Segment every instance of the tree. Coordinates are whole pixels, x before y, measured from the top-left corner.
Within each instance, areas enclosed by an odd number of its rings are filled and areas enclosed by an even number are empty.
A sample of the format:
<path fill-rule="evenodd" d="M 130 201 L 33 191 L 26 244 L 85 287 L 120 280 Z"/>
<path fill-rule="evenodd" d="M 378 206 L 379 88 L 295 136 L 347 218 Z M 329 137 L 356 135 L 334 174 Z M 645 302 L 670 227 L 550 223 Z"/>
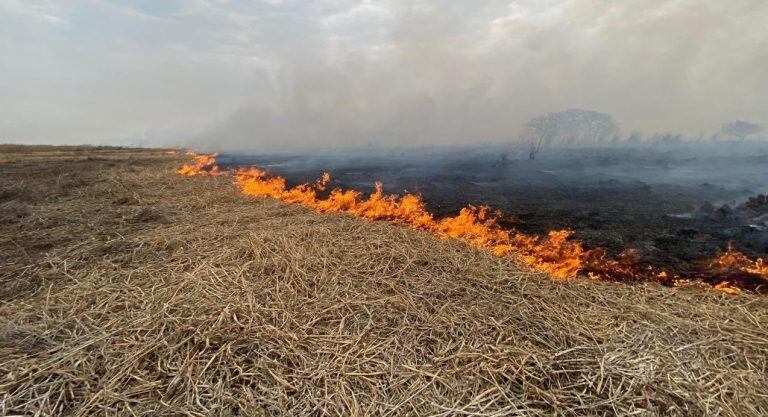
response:
<path fill-rule="evenodd" d="M 529 157 L 532 161 L 543 147 L 554 144 L 563 145 L 590 144 L 600 144 L 608 142 L 619 133 L 619 129 L 611 115 L 583 109 L 570 109 L 564 111 L 544 114 L 531 119 L 525 126 L 522 133 L 522 137 L 529 147 Z"/>
<path fill-rule="evenodd" d="M 551 144 L 557 134 L 556 124 L 551 117 L 552 113 L 546 115 L 542 115 L 530 120 L 526 125 L 523 132 L 523 139 L 527 142 L 529 149 L 529 159 L 534 160 L 536 156 L 543 146 L 545 144 Z"/>
<path fill-rule="evenodd" d="M 650 139 L 650 143 L 658 145 L 675 145 L 681 143 L 683 139 L 682 134 L 678 134 L 666 133 L 662 134 L 656 133 Z"/>
<path fill-rule="evenodd" d="M 730 136 L 734 136 L 738 138 L 742 141 L 748 136 L 759 132 L 763 130 L 763 127 L 759 125 L 754 123 L 737 120 L 729 123 L 723 124 L 721 128 L 722 133 Z"/>

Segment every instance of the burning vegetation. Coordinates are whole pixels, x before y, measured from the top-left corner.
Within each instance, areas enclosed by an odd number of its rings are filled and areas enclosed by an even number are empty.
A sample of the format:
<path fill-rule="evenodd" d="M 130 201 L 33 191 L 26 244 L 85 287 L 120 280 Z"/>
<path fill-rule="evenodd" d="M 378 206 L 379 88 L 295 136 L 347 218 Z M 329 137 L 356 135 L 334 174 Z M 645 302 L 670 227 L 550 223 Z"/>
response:
<path fill-rule="evenodd" d="M 421 200 L 364 195 L 334 191 L 329 178 L 305 187 L 288 187 L 278 178 L 250 171 L 261 191 L 293 200 L 346 204 L 373 218 L 396 219 L 409 212 L 422 230 L 311 209 L 269 198 L 249 198 L 232 185 L 232 170 L 213 175 L 213 165 L 202 158 L 195 161 L 204 174 L 189 180 L 175 174 L 184 156 L 155 150 L 0 146 L 0 415 L 83 416 L 122 415 L 138 416 L 411 415 L 450 416 L 530 415 L 767 416 L 768 297 L 669 288 L 658 285 L 635 286 L 580 279 L 565 283 L 522 268 L 514 256 L 494 256 L 490 251 L 504 226 L 499 221 L 491 229 L 497 237 L 485 237 L 483 225 L 493 219 L 493 211 L 476 209 L 444 221 L 419 210 L 398 211 Z M 714 267 L 729 273 L 758 265 L 733 253 Z M 476 250 L 456 239 L 437 239 L 433 235 L 454 228 L 488 250 Z M 640 253 L 627 253 L 613 265 L 618 271 L 639 261 Z M 521 246 L 523 237 L 508 231 L 507 244 Z M 443 229 L 425 233 L 434 220 Z M 562 235 L 564 248 L 570 250 L 571 237 Z M 583 253 L 579 275 L 587 275 Z"/>
<path fill-rule="evenodd" d="M 183 165 L 178 172 L 183 175 L 231 175 L 243 194 L 256 197 L 267 197 L 312 208 L 320 212 L 343 212 L 367 219 L 397 222 L 418 230 L 423 230 L 441 238 L 456 239 L 477 248 L 487 250 L 498 256 L 514 255 L 525 267 L 548 274 L 557 279 L 571 279 L 581 274 L 593 279 L 630 282 L 646 282 L 653 281 L 672 286 L 699 285 L 729 294 L 739 293 L 743 290 L 767 293 L 768 269 L 763 259 L 751 259 L 729 246 L 727 251 L 710 260 L 703 260 L 693 267 L 662 267 L 642 258 L 634 248 L 627 249 L 616 257 L 610 257 L 603 248 L 587 249 L 566 230 L 552 230 L 544 236 L 534 236 L 501 227 L 498 222 L 500 214 L 487 206 L 477 207 L 470 205 L 460 210 L 459 215 L 438 218 L 428 211 L 424 202 L 419 195 L 407 193 L 401 196 L 383 194 L 383 184 L 377 181 L 375 191 L 367 197 L 357 190 L 326 189 L 331 177 L 327 172 L 313 184 L 306 183 L 293 187 L 287 186 L 285 178 L 273 176 L 256 167 L 223 171 L 218 167 L 215 154 L 208 155 L 189 152 L 193 163 Z"/>

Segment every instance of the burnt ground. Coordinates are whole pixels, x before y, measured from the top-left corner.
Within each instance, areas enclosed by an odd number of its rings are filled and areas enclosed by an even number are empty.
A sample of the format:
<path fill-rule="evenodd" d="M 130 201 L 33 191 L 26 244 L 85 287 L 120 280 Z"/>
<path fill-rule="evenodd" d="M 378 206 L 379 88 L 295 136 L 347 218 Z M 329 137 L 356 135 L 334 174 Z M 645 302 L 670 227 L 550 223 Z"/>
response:
<path fill-rule="evenodd" d="M 439 216 L 452 215 L 468 204 L 493 206 L 504 214 L 500 223 L 529 234 L 542 234 L 551 229 L 570 229 L 588 248 L 605 247 L 612 255 L 633 247 L 656 261 L 687 262 L 710 258 L 725 249 L 730 241 L 739 250 L 753 257 L 764 257 L 768 252 L 768 203 L 749 208 L 743 205 L 747 198 L 768 192 L 768 144 L 745 143 L 727 144 L 698 143 L 673 146 L 646 146 L 591 149 L 549 150 L 533 161 L 527 159 L 524 153 L 499 147 L 373 151 L 328 152 L 311 155 L 246 155 L 242 153 L 224 155 L 218 160 L 225 165 L 258 165 L 296 185 L 316 178 L 325 170 L 330 171 L 335 186 L 371 192 L 375 181 L 382 180 L 387 193 L 415 192 L 422 195 L 430 209 Z"/>

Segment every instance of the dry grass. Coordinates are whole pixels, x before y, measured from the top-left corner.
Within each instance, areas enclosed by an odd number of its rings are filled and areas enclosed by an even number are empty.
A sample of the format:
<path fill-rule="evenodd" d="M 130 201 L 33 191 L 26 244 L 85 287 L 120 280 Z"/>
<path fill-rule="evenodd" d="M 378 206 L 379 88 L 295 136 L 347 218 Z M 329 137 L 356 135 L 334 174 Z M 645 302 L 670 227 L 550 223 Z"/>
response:
<path fill-rule="evenodd" d="M 268 200 L 243 198 L 224 178 L 184 178 L 173 174 L 179 162 L 157 152 L 109 149 L 94 153 L 86 149 L 38 152 L 26 148 L 1 151 L 0 179 L 0 415 L 462 415 L 710 415 L 755 416 L 768 414 L 768 301 L 758 296 L 727 296 L 700 290 L 575 281 L 559 282 L 520 270 L 512 262 L 394 225 L 333 214 L 326 215 Z"/>

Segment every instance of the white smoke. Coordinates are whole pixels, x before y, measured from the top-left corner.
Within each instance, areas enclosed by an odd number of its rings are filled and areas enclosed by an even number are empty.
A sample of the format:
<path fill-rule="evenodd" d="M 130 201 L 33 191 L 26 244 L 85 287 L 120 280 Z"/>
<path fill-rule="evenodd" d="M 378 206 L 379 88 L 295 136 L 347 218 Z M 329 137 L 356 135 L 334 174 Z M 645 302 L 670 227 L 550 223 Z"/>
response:
<path fill-rule="evenodd" d="M 510 140 L 527 120 L 541 113 L 582 107 L 612 114 L 625 132 L 678 132 L 692 135 L 715 131 L 726 121 L 741 119 L 768 124 L 768 42 L 768 4 L 762 0 L 631 0 L 619 2 L 605 0 L 495 1 L 273 1 L 267 2 L 219 1 L 167 2 L 163 9 L 147 1 L 61 3 L 8 1 L 0 5 L 0 52 L 6 58 L 0 68 L 0 108 L 6 109 L 0 123 L 0 140 L 37 141 L 143 140 L 144 144 L 169 143 L 227 149 L 275 150 L 307 147 L 476 143 Z"/>

